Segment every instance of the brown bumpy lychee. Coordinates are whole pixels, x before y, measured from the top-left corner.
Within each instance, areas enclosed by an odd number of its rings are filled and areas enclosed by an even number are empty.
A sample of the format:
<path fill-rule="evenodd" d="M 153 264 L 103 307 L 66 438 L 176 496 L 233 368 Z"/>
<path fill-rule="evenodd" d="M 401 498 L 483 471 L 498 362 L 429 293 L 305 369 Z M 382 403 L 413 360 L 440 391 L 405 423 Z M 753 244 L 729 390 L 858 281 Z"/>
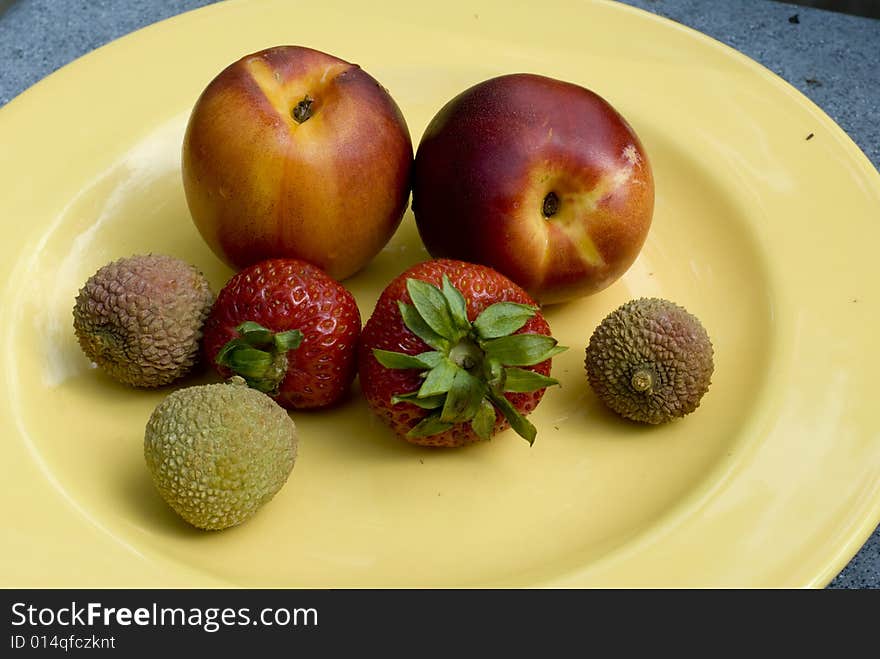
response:
<path fill-rule="evenodd" d="M 623 417 L 648 424 L 659 424 L 693 412 L 708 389 L 714 368 L 712 344 L 706 331 L 698 319 L 683 308 L 667 300 L 655 298 L 641 298 L 626 303 L 607 316 L 595 330 L 587 347 L 585 365 L 590 385 L 600 400 Z"/>
<path fill-rule="evenodd" d="M 85 284 L 78 294 L 73 312 L 75 334 L 84 353 L 111 377 L 123 383 L 138 387 L 155 387 L 170 383 L 189 372 L 197 361 L 202 325 L 210 310 L 214 297 L 207 280 L 196 268 L 177 258 L 164 255 L 138 255 L 115 261 L 99 269 Z"/>

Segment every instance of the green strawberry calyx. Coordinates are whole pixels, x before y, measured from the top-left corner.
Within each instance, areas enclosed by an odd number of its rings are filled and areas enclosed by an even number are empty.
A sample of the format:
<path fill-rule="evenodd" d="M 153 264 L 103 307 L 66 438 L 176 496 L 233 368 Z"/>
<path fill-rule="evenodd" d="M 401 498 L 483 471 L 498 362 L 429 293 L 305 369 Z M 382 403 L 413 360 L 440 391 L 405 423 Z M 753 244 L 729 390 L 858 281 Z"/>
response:
<path fill-rule="evenodd" d="M 395 369 L 419 369 L 423 380 L 420 389 L 392 397 L 392 404 L 409 403 L 431 412 L 407 433 L 408 437 L 424 437 L 443 432 L 460 423 L 469 423 L 476 435 L 485 440 L 491 437 L 498 409 L 515 431 L 532 445 L 536 435 L 536 428 L 517 411 L 504 394 L 508 392 L 527 393 L 560 384 L 557 380 L 521 367 L 534 366 L 566 350 L 552 337 L 540 334 L 516 334 L 538 311 L 537 307 L 509 302 L 498 302 L 484 309 L 472 322 L 468 320 L 465 299 L 444 274 L 441 287 L 413 278 L 405 280 L 412 304 L 398 300 L 398 306 L 405 326 L 434 350 L 415 355 L 373 348 L 373 355 L 383 367 Z"/>
<path fill-rule="evenodd" d="M 214 359 L 217 364 L 228 368 L 235 374 L 242 377 L 250 387 L 268 394 L 277 394 L 281 383 L 286 375 L 289 363 L 287 353 L 298 348 L 303 341 L 303 332 L 295 329 L 276 333 L 253 321 L 245 321 L 235 328 L 238 336 L 225 344 Z"/>

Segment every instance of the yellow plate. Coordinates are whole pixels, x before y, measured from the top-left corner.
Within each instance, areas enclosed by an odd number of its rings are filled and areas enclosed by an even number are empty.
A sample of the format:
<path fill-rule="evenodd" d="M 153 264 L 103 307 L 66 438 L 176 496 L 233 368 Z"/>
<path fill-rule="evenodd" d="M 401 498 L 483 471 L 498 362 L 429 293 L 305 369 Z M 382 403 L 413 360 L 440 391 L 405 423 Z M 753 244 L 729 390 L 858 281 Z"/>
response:
<path fill-rule="evenodd" d="M 660 586 L 819 586 L 830 580 L 868 536 L 880 517 L 880 436 L 877 418 L 880 178 L 863 154 L 825 114 L 776 76 L 727 47 L 671 22 L 617 4 L 544 1 L 539 12 L 506 3 L 383 3 L 381 16 L 354 3 L 277 1 L 219 4 L 160 23 L 101 48 L 51 76 L 0 110 L 0 181 L 4 379 L 0 460 L 5 528 L 0 579 L 4 585 L 468 586 L 473 585 Z M 484 445 L 448 452 L 419 449 L 396 440 L 371 415 L 357 390 L 342 410 L 295 416 L 304 443 L 289 484 L 253 521 L 224 533 L 197 532 L 178 519 L 155 494 L 142 460 L 142 431 L 150 412 L 168 391 L 141 392 L 114 383 L 89 366 L 72 337 L 71 310 L 76 290 L 99 266 L 120 256 L 151 251 L 175 254 L 201 267 L 218 290 L 230 273 L 202 244 L 188 216 L 179 173 L 181 133 L 192 104 L 206 83 L 226 64 L 251 51 L 282 43 L 305 44 L 357 62 L 389 88 L 403 110 L 416 141 L 436 109 L 457 92 L 489 76 L 515 71 L 536 72 L 584 84 L 609 99 L 633 124 L 653 160 L 657 186 L 656 219 L 642 255 L 622 280 L 598 295 L 548 311 L 555 335 L 572 348 L 553 363 L 562 388 L 550 391 L 533 417 L 540 433 L 533 449 L 510 432 Z M 683 304 L 703 320 L 715 343 L 717 362 L 713 385 L 696 414 L 661 428 L 644 428 L 623 422 L 601 408 L 589 391 L 582 367 L 584 346 L 599 319 L 623 301 L 642 295 L 663 296 Z M 348 281 L 366 318 L 386 281 L 425 255 L 409 213 L 394 239 L 366 271 Z"/>

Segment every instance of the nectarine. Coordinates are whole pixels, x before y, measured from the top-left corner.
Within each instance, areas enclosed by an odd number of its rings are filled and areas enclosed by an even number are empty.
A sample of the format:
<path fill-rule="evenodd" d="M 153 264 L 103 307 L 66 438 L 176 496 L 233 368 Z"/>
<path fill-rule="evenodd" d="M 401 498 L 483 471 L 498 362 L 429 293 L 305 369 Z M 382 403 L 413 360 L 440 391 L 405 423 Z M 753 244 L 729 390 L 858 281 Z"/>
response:
<path fill-rule="evenodd" d="M 377 81 L 358 66 L 323 52 L 296 46 L 278 46 L 246 56 L 224 69 L 203 91 L 192 112 L 185 134 L 182 165 L 185 192 L 192 218 L 204 239 L 217 255 L 237 270 L 270 257 L 299 258 L 320 267 L 337 280 L 350 276 L 372 259 L 391 237 L 402 218 L 408 199 L 413 150 L 406 122 L 392 97 Z"/>
<path fill-rule="evenodd" d="M 490 79 L 471 87 L 448 102 L 429 123 L 416 152 L 413 185 L 413 209 L 421 238 L 431 255 L 481 263 L 506 274 L 542 303 L 560 302 L 599 291 L 618 279 L 631 265 L 643 247 L 652 219 L 654 195 L 653 175 L 644 148 L 632 128 L 610 104 L 594 92 L 571 83 L 532 74 L 513 74 Z"/>

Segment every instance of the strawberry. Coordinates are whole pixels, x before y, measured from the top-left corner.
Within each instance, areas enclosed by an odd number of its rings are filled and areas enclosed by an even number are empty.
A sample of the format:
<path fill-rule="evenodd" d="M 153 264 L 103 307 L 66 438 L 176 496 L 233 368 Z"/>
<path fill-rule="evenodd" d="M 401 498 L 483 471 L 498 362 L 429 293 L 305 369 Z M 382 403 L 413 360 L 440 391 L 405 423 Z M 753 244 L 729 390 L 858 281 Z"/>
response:
<path fill-rule="evenodd" d="M 538 405 L 546 387 L 559 383 L 550 377 L 551 357 L 563 350 L 550 335 L 550 327 L 529 295 L 505 276 L 487 267 L 444 258 L 417 264 L 393 280 L 384 290 L 363 330 L 359 351 L 359 372 L 361 387 L 370 407 L 402 438 L 419 445 L 455 447 L 486 439 L 510 426 L 532 444 L 537 429 L 524 417 Z"/>
<path fill-rule="evenodd" d="M 337 402 L 348 390 L 356 373 L 356 353 L 361 324 L 359 310 L 351 293 L 317 267 L 296 259 L 270 259 L 250 266 L 232 277 L 220 292 L 204 326 L 204 349 L 208 359 L 222 376 L 240 375 L 254 388 L 266 393 L 286 408 L 300 409 L 324 407 Z"/>

